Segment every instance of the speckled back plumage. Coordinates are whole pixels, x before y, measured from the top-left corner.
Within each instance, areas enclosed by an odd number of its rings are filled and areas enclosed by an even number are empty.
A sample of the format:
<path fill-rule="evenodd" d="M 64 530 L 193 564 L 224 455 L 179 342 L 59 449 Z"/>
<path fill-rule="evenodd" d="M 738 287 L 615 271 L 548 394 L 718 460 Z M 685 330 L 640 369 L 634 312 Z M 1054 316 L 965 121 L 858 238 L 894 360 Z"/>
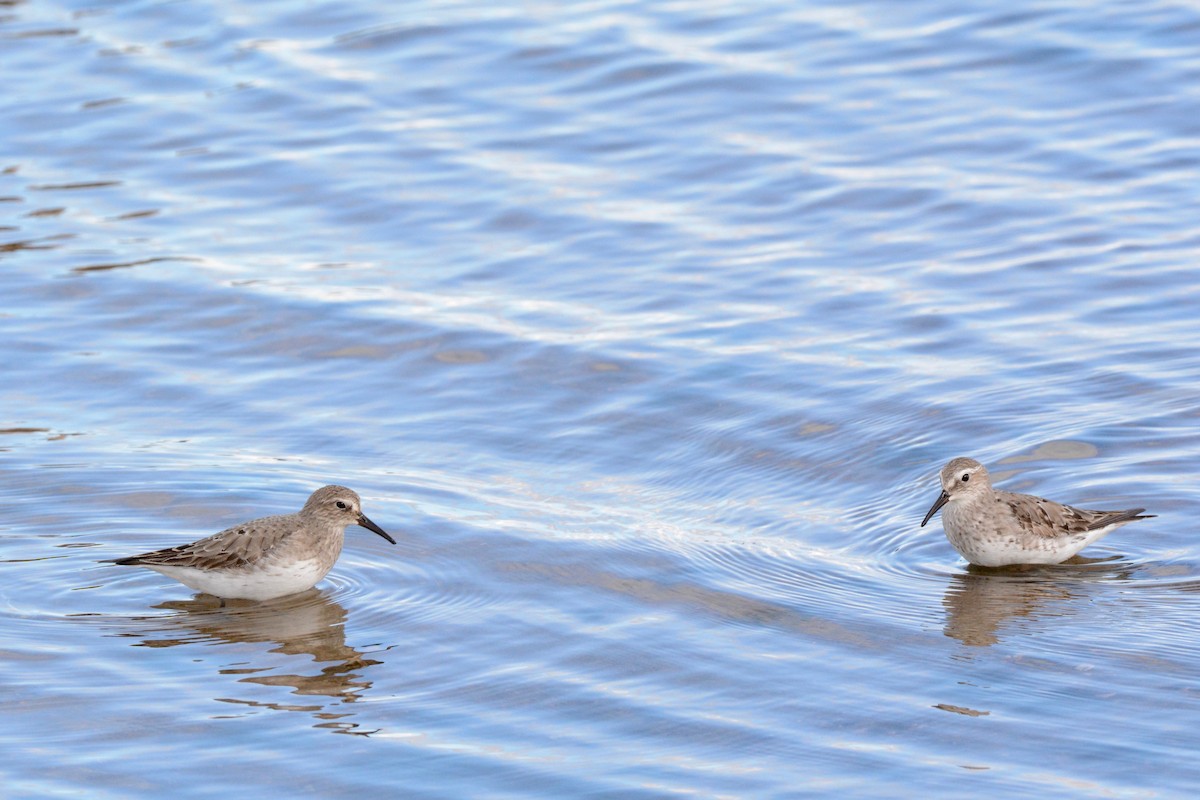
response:
<path fill-rule="evenodd" d="M 260 562 L 296 533 L 303 526 L 299 513 L 264 517 L 246 522 L 195 542 L 145 553 L 117 560 L 112 563 L 127 565 L 148 565 L 190 567 L 200 569 L 234 569 L 251 567 Z"/>
<path fill-rule="evenodd" d="M 1146 509 L 1140 508 L 1116 511 L 1082 509 L 1030 495 L 995 490 L 996 502 L 1008 507 L 1022 530 L 1034 536 L 1049 538 L 1087 532 L 1113 525 L 1147 517 L 1138 516 Z"/>

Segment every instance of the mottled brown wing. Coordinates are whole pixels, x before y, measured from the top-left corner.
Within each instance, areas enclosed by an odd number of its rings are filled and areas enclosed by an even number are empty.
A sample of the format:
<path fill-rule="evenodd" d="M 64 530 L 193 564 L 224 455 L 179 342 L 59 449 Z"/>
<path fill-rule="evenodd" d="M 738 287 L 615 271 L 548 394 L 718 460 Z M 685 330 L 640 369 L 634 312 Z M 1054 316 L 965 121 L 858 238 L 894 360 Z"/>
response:
<path fill-rule="evenodd" d="M 254 564 L 295 530 L 295 526 L 287 523 L 286 517 L 291 515 L 284 515 L 280 517 L 269 517 L 234 526 L 211 536 L 192 543 L 113 560 L 116 565 L 154 565 L 188 567 L 213 570 L 234 569 Z"/>
<path fill-rule="evenodd" d="M 997 502 L 1009 505 L 1013 515 L 1022 530 L 1032 535 L 1047 538 L 1083 533 L 1118 523 L 1147 518 L 1155 515 L 1140 516 L 1145 509 L 1141 508 L 1118 511 L 1107 511 L 1080 509 L 1035 496 L 997 491 L 996 496 Z"/>

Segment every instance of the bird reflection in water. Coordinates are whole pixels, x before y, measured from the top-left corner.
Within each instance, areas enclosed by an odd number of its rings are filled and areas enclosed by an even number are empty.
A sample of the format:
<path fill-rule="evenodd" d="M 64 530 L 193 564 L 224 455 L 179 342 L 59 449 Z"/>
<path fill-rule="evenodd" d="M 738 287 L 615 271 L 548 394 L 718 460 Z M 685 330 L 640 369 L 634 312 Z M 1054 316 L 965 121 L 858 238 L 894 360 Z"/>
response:
<path fill-rule="evenodd" d="M 1075 556 L 1062 564 L 1047 567 L 1040 565 L 992 568 L 969 565 L 966 572 L 952 575 L 943 598 L 943 605 L 946 610 L 944 633 L 969 646 L 990 646 L 1000 641 L 1000 633 L 1005 624 L 1022 618 L 1031 620 L 1054 613 L 1046 604 L 1067 602 L 1080 593 L 1085 581 L 1109 578 L 1128 578 L 1123 569 L 1113 574 L 1114 562 L 1123 562 L 1120 556 L 1094 558 Z"/>
<path fill-rule="evenodd" d="M 337 703 L 275 703 L 252 698 L 222 697 L 213 698 L 233 705 L 310 713 L 318 722 L 314 727 L 330 729 L 338 733 L 369 736 L 377 730 L 363 730 L 352 720 L 353 712 L 343 707 L 360 699 L 373 685 L 359 673 L 382 662 L 369 658 L 345 642 L 346 609 L 317 588 L 303 593 L 270 601 L 230 601 L 222 608 L 216 599 L 202 594 L 191 600 L 163 602 L 155 607 L 178 612 L 169 616 L 133 617 L 140 629 L 123 632 L 121 636 L 140 639 L 136 646 L 163 648 L 212 642 L 233 644 L 270 643 L 275 645 L 268 653 L 310 657 L 313 663 L 310 672 L 281 672 L 276 660 L 264 658 L 256 665 L 253 653 L 244 657 L 245 649 L 239 649 L 238 664 L 221 667 L 218 674 L 240 676 L 237 682 L 269 686 L 290 687 L 296 695 L 312 698 L 329 697 Z"/>

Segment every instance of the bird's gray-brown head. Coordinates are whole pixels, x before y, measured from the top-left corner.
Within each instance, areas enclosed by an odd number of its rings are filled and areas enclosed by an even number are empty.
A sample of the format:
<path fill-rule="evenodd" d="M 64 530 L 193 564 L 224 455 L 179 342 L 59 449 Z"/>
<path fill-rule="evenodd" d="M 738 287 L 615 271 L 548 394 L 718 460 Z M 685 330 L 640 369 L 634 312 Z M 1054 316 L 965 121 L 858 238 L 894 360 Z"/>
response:
<path fill-rule="evenodd" d="M 395 540 L 385 531 L 362 513 L 360 497 L 353 490 L 339 485 L 329 485 L 316 490 L 307 500 L 300 514 L 315 516 L 332 524 L 344 527 L 355 525 L 363 527 L 375 533 L 395 545 Z"/>
<path fill-rule="evenodd" d="M 948 502 L 959 502 L 990 490 L 990 482 L 987 470 L 981 463 L 971 458 L 960 457 L 951 460 L 942 470 L 940 474 L 942 492 L 924 517 L 920 527 L 925 526 L 932 516 Z"/>

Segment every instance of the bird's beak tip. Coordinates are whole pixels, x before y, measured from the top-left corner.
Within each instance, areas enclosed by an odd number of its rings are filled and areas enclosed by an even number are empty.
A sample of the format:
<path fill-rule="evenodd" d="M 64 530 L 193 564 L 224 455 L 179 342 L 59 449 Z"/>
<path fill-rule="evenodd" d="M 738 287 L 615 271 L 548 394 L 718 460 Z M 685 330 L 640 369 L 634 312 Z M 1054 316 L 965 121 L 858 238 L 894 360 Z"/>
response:
<path fill-rule="evenodd" d="M 949 500 L 949 496 L 946 491 L 943 490 L 935 502 L 926 514 L 919 527 L 924 527 L 936 512 Z"/>
<path fill-rule="evenodd" d="M 361 527 L 365 528 L 375 533 L 395 546 L 396 540 L 379 526 L 364 515 L 360 515 L 357 524 Z"/>

